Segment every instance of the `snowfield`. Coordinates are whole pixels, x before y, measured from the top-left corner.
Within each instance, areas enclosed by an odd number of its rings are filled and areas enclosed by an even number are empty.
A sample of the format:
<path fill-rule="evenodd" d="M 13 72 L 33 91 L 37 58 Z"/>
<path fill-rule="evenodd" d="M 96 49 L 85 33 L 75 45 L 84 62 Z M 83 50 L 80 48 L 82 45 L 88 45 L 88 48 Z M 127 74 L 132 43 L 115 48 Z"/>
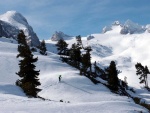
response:
<path fill-rule="evenodd" d="M 0 76 L 0 113 L 138 113 L 141 111 L 144 113 L 148 113 L 149 111 L 143 107 L 134 103 L 132 99 L 125 96 L 120 96 L 109 91 L 109 89 L 101 84 L 94 85 L 88 78 L 79 75 L 79 71 L 76 69 L 59 60 L 59 57 L 56 53 L 56 49 L 54 44 L 57 43 L 50 40 L 46 41 L 47 42 L 48 56 L 43 56 L 38 53 L 34 53 L 35 57 L 38 57 L 39 60 L 36 64 L 37 68 L 35 69 L 40 70 L 40 74 L 39 78 L 42 85 L 39 87 L 43 90 L 39 94 L 39 96 L 52 100 L 51 101 L 31 98 L 27 98 L 24 94 L 20 88 L 15 85 L 15 81 L 19 78 L 15 73 L 19 70 L 18 61 L 19 59 L 16 58 L 17 53 L 17 45 L 15 41 L 11 39 L 0 38 Z M 92 62 L 96 61 L 102 66 L 108 66 L 111 60 L 116 60 L 118 68 L 123 72 L 119 76 L 120 79 L 123 79 L 125 75 L 127 78 L 128 84 L 136 90 L 136 96 L 142 97 L 145 101 L 149 102 L 150 93 L 142 88 L 143 85 L 139 84 L 139 80 L 135 73 L 135 69 L 134 66 L 136 62 L 141 62 L 141 63 L 150 67 L 149 60 L 150 53 L 149 52 L 150 48 L 148 43 L 150 34 L 146 33 L 133 35 L 120 35 L 116 30 L 110 31 L 104 34 L 93 34 L 94 38 L 87 41 L 86 37 L 82 38 L 84 46 L 91 45 L 92 49 Z M 71 38 L 70 40 L 66 40 L 69 45 L 75 43 L 75 39 Z M 62 80 L 59 84 L 58 79 L 58 75 L 62 75 Z M 64 102 L 60 102 L 61 99 Z"/>

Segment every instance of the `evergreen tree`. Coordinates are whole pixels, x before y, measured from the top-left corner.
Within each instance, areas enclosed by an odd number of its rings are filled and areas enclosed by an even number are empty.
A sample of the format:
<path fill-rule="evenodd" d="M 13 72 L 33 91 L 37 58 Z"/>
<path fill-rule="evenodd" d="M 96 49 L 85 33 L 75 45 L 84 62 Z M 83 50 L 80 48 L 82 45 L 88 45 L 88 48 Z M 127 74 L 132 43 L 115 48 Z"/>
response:
<path fill-rule="evenodd" d="M 82 67 L 81 71 L 83 71 L 83 73 L 86 73 L 88 68 L 90 69 L 90 74 L 91 72 L 91 56 L 90 51 L 93 50 L 89 47 L 88 47 L 84 50 L 86 50 L 86 53 L 82 55 L 81 59 L 82 61 Z"/>
<path fill-rule="evenodd" d="M 16 85 L 20 86 L 23 90 L 27 96 L 36 97 L 37 97 L 37 93 L 41 90 L 37 88 L 37 86 L 41 85 L 38 78 L 39 72 L 40 71 L 35 71 L 35 67 L 37 67 L 33 64 L 36 62 L 37 62 L 38 58 L 33 58 L 33 55 L 28 45 L 27 44 L 25 37 L 26 37 L 23 32 L 24 31 L 20 31 L 18 35 L 18 38 L 17 38 L 19 46 L 18 44 L 18 49 L 19 55 L 18 53 L 17 58 L 19 57 L 23 58 L 19 61 L 19 65 L 20 69 L 19 72 L 15 73 L 22 79 L 16 81 Z"/>
<path fill-rule="evenodd" d="M 98 66 L 97 65 L 96 60 L 94 63 L 94 73 L 97 75 L 98 72 L 97 71 Z"/>
<path fill-rule="evenodd" d="M 83 48 L 82 39 L 81 41 L 81 36 L 79 34 L 77 37 L 76 35 L 77 46 L 81 48 Z"/>
<path fill-rule="evenodd" d="M 97 64 L 95 60 L 94 65 L 94 72 L 96 76 L 99 76 L 103 78 L 103 79 L 107 79 L 105 78 L 107 77 L 104 78 L 105 72 L 104 73 L 103 69 L 101 69 Z"/>
<path fill-rule="evenodd" d="M 40 53 L 43 55 L 47 55 L 46 51 L 47 51 L 46 47 L 45 42 L 43 39 L 40 45 Z"/>
<path fill-rule="evenodd" d="M 65 54 L 67 49 L 68 45 L 63 39 L 61 39 L 57 42 L 56 47 L 57 45 L 58 54 L 61 54 L 59 55 L 64 54 Z"/>
<path fill-rule="evenodd" d="M 114 61 L 111 61 L 110 65 L 109 66 L 106 70 L 106 72 L 108 76 L 108 83 L 111 87 L 113 90 L 117 91 L 118 89 L 119 82 L 118 77 L 119 72 L 116 67 L 116 65 Z"/>
<path fill-rule="evenodd" d="M 79 47 L 74 43 L 73 45 L 72 43 L 72 46 L 70 50 L 70 57 L 73 63 L 76 67 L 80 68 L 81 56 L 81 52 Z"/>
<path fill-rule="evenodd" d="M 136 75 L 140 75 L 140 79 L 139 77 L 141 85 L 143 83 L 145 83 L 145 87 L 149 88 L 148 87 L 148 84 L 147 75 L 150 74 L 148 67 L 146 65 L 144 68 L 144 65 L 143 67 L 141 63 L 137 63 L 135 66 L 136 70 L 137 68 Z"/>

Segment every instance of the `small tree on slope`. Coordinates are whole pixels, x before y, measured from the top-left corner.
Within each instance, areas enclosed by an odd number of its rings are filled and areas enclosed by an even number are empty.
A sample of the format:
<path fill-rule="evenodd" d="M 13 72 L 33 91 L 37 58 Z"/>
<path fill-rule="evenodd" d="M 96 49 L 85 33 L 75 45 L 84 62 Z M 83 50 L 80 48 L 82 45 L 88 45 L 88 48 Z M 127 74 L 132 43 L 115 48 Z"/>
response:
<path fill-rule="evenodd" d="M 92 70 L 91 67 L 91 56 L 90 51 L 92 50 L 91 47 L 88 47 L 84 50 L 86 50 L 86 52 L 84 55 L 83 53 L 81 59 L 82 65 L 81 70 L 79 70 L 84 72 L 82 73 L 86 73 L 88 68 L 89 68 L 90 75 Z M 79 72 L 81 73 L 83 72 Z"/>
<path fill-rule="evenodd" d="M 70 57 L 74 64 L 72 64 L 76 67 L 80 68 L 81 56 L 81 52 L 79 47 L 74 43 L 73 45 L 72 43 L 72 46 L 70 50 L 70 54 L 69 52 Z"/>
<path fill-rule="evenodd" d="M 59 55 L 67 53 L 66 52 L 68 44 L 62 39 L 61 39 L 57 42 L 56 46 L 57 46 L 58 53 Z"/>
<path fill-rule="evenodd" d="M 143 67 L 141 63 L 137 63 L 135 66 L 136 70 L 137 68 L 136 75 L 140 75 L 140 79 L 139 77 L 141 85 L 143 83 L 145 83 L 145 87 L 149 88 L 148 87 L 147 75 L 150 74 L 148 67 L 146 65 L 144 68 L 144 65 Z"/>
<path fill-rule="evenodd" d="M 33 64 L 36 62 L 37 62 L 38 58 L 33 58 L 33 55 L 28 45 L 27 44 L 25 37 L 26 37 L 23 32 L 24 31 L 20 31 L 20 33 L 18 35 L 18 49 L 19 55 L 18 53 L 17 58 L 19 57 L 23 58 L 19 61 L 19 68 L 20 68 L 19 72 L 15 73 L 22 79 L 16 81 L 16 84 L 21 87 L 27 96 L 33 97 L 37 97 L 37 93 L 41 90 L 36 87 L 40 85 L 41 85 L 38 78 L 39 72 L 40 71 L 35 71 L 35 67 L 37 67 Z"/>
<path fill-rule="evenodd" d="M 47 55 L 46 51 L 47 51 L 46 47 L 45 42 L 43 39 L 40 45 L 40 53 L 43 55 Z"/>
<path fill-rule="evenodd" d="M 81 48 L 83 48 L 82 39 L 81 41 L 81 36 L 79 34 L 77 37 L 76 35 L 77 46 Z"/>
<path fill-rule="evenodd" d="M 111 61 L 110 65 L 109 66 L 106 70 L 106 71 L 108 75 L 108 83 L 111 87 L 113 90 L 118 91 L 119 80 L 118 77 L 119 72 L 116 67 L 116 65 L 114 61 Z"/>

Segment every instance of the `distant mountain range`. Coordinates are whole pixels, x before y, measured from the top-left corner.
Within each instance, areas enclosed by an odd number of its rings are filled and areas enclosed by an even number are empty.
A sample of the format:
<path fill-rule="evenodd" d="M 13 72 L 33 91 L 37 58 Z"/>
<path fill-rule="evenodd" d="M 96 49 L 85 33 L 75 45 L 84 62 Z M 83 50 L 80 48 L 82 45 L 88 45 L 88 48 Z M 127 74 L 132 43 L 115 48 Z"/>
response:
<path fill-rule="evenodd" d="M 19 30 L 23 30 L 29 43 L 31 44 L 29 45 L 37 46 L 41 43 L 40 42 L 36 34 L 33 30 L 31 26 L 28 23 L 25 17 L 24 17 L 19 13 L 15 11 L 7 11 L 9 12 L 4 13 L 6 14 L 0 15 L 0 37 L 12 38 L 16 39 L 18 34 Z"/>
<path fill-rule="evenodd" d="M 149 24 L 145 26 L 140 25 L 131 21 L 132 20 L 128 20 L 123 24 L 118 21 L 114 21 L 111 25 L 107 26 L 106 26 L 102 29 L 102 33 L 105 33 L 113 31 L 113 32 L 115 31 L 119 33 L 120 34 L 137 34 L 146 32 L 150 33 L 150 24 Z M 61 39 L 64 39 L 65 40 L 70 38 L 71 37 L 73 36 L 70 36 L 60 31 L 56 31 L 52 36 L 50 39 L 53 41 L 57 41 Z M 90 35 L 87 36 L 89 41 L 91 39 L 93 38 L 94 38 L 94 37 Z"/>
<path fill-rule="evenodd" d="M 0 15 L 0 37 L 12 38 L 16 39 L 18 34 L 19 30 L 23 30 L 25 34 L 27 37 L 27 39 L 30 44 L 30 45 L 37 46 L 41 43 L 40 42 L 36 34 L 33 30 L 31 26 L 28 23 L 25 17 L 23 16 L 19 13 L 15 11 L 8 11 L 4 14 Z M 122 34 L 131 34 L 142 33 L 146 32 L 150 33 L 150 25 L 143 26 L 133 22 L 131 20 L 127 20 L 124 24 L 122 24 L 118 21 L 113 22 L 112 25 L 106 26 L 102 29 L 102 33 L 106 33 L 115 30 L 119 33 Z M 63 40 L 69 39 L 74 36 L 72 36 L 68 35 L 60 31 L 57 31 L 52 35 L 51 40 L 53 41 L 57 41 L 61 39 L 65 39 Z M 89 36 L 88 35 L 89 39 L 94 38 Z"/>
<path fill-rule="evenodd" d="M 150 25 L 143 26 L 133 22 L 131 20 L 127 20 L 124 24 L 122 24 L 118 21 L 115 21 L 112 25 L 108 26 L 105 26 L 102 31 L 102 33 L 105 33 L 109 31 L 114 30 L 114 29 L 116 26 L 120 27 L 120 29 L 119 33 L 122 34 L 131 34 L 142 33 L 146 32 L 146 31 L 150 33 Z"/>

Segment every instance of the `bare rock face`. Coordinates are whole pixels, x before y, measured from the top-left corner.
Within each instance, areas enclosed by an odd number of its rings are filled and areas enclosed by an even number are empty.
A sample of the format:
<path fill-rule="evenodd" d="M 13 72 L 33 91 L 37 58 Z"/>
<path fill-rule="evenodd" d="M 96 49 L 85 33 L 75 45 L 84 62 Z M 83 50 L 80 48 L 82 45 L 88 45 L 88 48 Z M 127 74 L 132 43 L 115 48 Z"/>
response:
<path fill-rule="evenodd" d="M 57 31 L 52 35 L 51 40 L 53 41 L 57 41 L 61 39 L 65 40 L 66 39 L 72 36 L 67 35 L 60 31 L 58 33 Z"/>
<path fill-rule="evenodd" d="M 112 30 L 111 26 L 106 26 L 102 29 L 102 33 L 106 33 L 107 31 L 111 31 Z"/>
<path fill-rule="evenodd" d="M 132 20 L 127 20 L 123 26 L 120 32 L 122 34 L 129 34 L 127 33 L 132 34 L 137 33 L 141 33 L 145 32 L 146 28 L 131 21 Z"/>
<path fill-rule="evenodd" d="M 0 37 L 12 38 L 17 39 L 17 36 L 19 32 L 19 30 L 23 30 L 26 36 L 27 36 L 26 38 L 30 44 L 30 45 L 35 46 L 39 46 L 40 42 L 36 34 L 33 30 L 31 26 L 28 23 L 25 17 L 24 17 L 19 13 L 15 11 L 7 11 L 9 12 L 4 13 L 6 14 L 0 15 Z"/>
<path fill-rule="evenodd" d="M 87 38 L 87 40 L 90 40 L 96 37 L 93 36 L 91 35 L 88 35 Z"/>

